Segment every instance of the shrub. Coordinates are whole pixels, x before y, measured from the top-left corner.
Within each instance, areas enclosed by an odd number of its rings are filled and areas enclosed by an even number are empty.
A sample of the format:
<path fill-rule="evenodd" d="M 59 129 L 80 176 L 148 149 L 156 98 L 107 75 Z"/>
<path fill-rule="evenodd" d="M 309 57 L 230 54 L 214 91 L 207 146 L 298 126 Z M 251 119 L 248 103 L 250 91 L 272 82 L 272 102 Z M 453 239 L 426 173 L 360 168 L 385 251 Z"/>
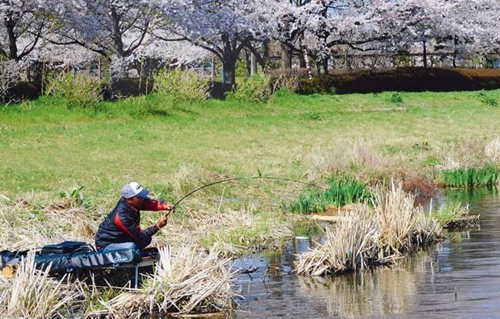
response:
<path fill-rule="evenodd" d="M 102 99 L 102 91 L 100 82 L 90 76 L 82 74 L 65 73 L 55 77 L 48 84 L 45 93 L 46 95 L 50 95 L 57 98 L 61 98 L 64 102 L 67 108 L 70 109 L 77 107 L 86 108 L 96 108 L 99 103 Z"/>
<path fill-rule="evenodd" d="M 392 94 L 390 98 L 390 102 L 394 104 L 399 104 L 403 103 L 403 99 L 402 95 L 398 92 L 396 92 Z"/>
<path fill-rule="evenodd" d="M 4 100 L 7 96 L 9 91 L 16 83 L 20 81 L 20 69 L 18 65 L 15 61 L 9 61 L 5 62 L 0 62 L 0 102 L 4 102 Z"/>
<path fill-rule="evenodd" d="M 300 75 L 298 73 L 294 73 L 290 72 L 289 74 L 280 74 L 276 76 L 272 77 L 271 81 L 272 83 L 272 92 L 273 94 L 281 90 L 286 90 L 290 92 L 297 92 L 299 88 L 299 79 Z"/>
<path fill-rule="evenodd" d="M 498 106 L 498 102 L 493 98 L 486 93 L 487 92 L 481 91 L 479 94 L 479 98 L 481 102 L 487 105 L 494 106 Z"/>
<path fill-rule="evenodd" d="M 267 102 L 271 97 L 271 93 L 270 84 L 269 78 L 265 75 L 259 73 L 253 76 L 245 78 L 232 92 L 228 92 L 226 95 L 229 99 L 233 99 L 244 102 L 257 103 L 263 103 Z"/>
<path fill-rule="evenodd" d="M 174 102 L 179 102 L 183 101 L 190 102 L 200 102 L 208 98 L 209 81 L 205 78 L 200 77 L 191 72 L 175 70 L 171 71 L 164 70 L 159 72 L 155 79 L 154 90 L 161 96 L 169 96 L 173 98 Z"/>

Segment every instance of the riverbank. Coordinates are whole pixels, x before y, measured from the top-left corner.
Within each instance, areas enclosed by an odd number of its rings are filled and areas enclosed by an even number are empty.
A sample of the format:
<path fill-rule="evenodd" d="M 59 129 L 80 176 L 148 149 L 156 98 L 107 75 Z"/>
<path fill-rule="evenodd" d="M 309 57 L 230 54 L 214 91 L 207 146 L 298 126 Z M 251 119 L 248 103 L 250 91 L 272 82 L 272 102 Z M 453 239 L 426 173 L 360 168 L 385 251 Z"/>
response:
<path fill-rule="evenodd" d="M 434 195 L 441 171 L 461 167 L 482 167 L 487 164 L 500 162 L 500 142 L 498 138 L 499 108 L 489 101 L 500 101 L 500 90 L 486 92 L 416 93 L 396 93 L 301 96 L 279 92 L 270 104 L 251 104 L 211 100 L 198 104 L 163 104 L 154 95 L 101 104 L 96 110 L 68 109 L 56 100 L 47 98 L 1 108 L 0 145 L 4 155 L 0 164 L 2 216 L 5 221 L 0 243 L 5 248 L 26 249 L 67 239 L 92 241 L 97 226 L 117 201 L 121 187 L 130 180 L 137 180 L 152 190 L 154 196 L 174 202 L 198 187 L 221 179 L 245 176 L 274 176 L 321 184 L 325 178 L 336 172 L 344 172 L 369 185 L 394 178 L 402 181 L 404 191 L 422 198 Z M 275 180 L 243 180 L 209 187 L 184 199 L 157 239 L 159 244 L 179 244 L 189 238 L 209 248 L 216 241 L 231 252 L 273 245 L 274 240 L 294 234 L 296 221 L 304 218 L 283 210 L 282 204 L 296 199 L 304 188 L 304 184 Z M 155 222 L 159 215 L 152 213 L 143 215 L 144 227 Z"/>
<path fill-rule="evenodd" d="M 500 100 L 500 91 L 484 92 L 436 93 L 388 93 L 360 95 L 323 95 L 299 96 L 279 91 L 270 104 L 247 104 L 236 102 L 210 100 L 199 104 L 171 104 L 150 96 L 102 104 L 96 109 L 69 109 L 54 99 L 46 98 L 0 109 L 0 149 L 7 150 L 0 165 L 2 180 L 0 187 L 0 247 L 11 250 L 31 249 L 68 240 L 77 240 L 92 243 L 99 224 L 117 202 L 122 185 L 134 179 L 153 191 L 151 195 L 175 203 L 182 199 L 167 226 L 154 238 L 154 245 L 168 245 L 175 253 L 188 245 L 207 249 L 216 246 L 218 256 L 232 256 L 262 249 L 280 249 L 286 240 L 298 235 L 308 235 L 319 226 L 305 214 L 294 213 L 286 209 L 288 203 L 296 200 L 308 184 L 324 187 L 328 178 L 340 172 L 372 187 L 395 180 L 401 183 L 401 191 L 421 199 L 433 196 L 440 183 L 440 172 L 461 167 L 481 167 L 500 164 L 500 143 L 497 126 L 500 121 L 500 110 L 492 101 Z M 142 213 L 142 227 L 156 223 L 160 213 Z M 202 188 L 211 182 L 243 177 L 279 177 L 275 179 L 239 179 Z M 105 290 L 94 297 L 108 305 L 114 296 L 104 296 Z M 225 273 L 223 283 L 231 277 Z M 184 196 L 201 187 L 200 191 Z"/>

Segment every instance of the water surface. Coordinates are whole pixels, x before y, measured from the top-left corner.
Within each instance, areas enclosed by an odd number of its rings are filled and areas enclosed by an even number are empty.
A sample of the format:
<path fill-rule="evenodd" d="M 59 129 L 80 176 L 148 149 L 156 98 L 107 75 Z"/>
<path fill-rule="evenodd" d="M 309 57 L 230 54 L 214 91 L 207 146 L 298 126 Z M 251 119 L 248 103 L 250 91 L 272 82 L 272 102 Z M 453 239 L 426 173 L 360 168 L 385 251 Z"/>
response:
<path fill-rule="evenodd" d="M 257 254 L 237 261 L 235 267 L 245 269 L 256 266 L 258 271 L 239 275 L 237 283 L 241 290 L 242 297 L 237 311 L 229 316 L 232 319 L 255 318 L 417 318 L 425 319 L 462 318 L 500 318 L 500 195 L 496 192 L 461 192 L 449 193 L 437 200 L 434 205 L 438 205 L 446 198 L 458 197 L 464 204 L 469 204 L 471 214 L 481 214 L 480 227 L 459 233 L 462 239 L 456 242 L 447 240 L 425 251 L 412 255 L 401 263 L 390 268 L 379 268 L 371 272 L 335 276 L 330 278 L 298 277 L 293 274 L 292 269 L 295 254 L 306 251 L 310 245 L 310 239 L 298 239 L 288 244 L 282 253 Z"/>

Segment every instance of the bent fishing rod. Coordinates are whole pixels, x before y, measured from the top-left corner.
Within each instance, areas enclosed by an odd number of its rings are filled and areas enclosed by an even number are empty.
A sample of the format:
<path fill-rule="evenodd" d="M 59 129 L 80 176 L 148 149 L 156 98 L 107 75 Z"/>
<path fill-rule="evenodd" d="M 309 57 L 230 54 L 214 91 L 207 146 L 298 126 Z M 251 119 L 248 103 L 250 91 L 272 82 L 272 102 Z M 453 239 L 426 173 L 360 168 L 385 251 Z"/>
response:
<path fill-rule="evenodd" d="M 298 183 L 306 185 L 315 187 L 322 188 L 322 187 L 312 183 L 300 181 L 298 180 L 280 177 L 264 176 L 259 175 L 259 176 L 236 177 L 219 180 L 203 185 L 191 191 L 179 199 L 173 206 L 174 210 L 180 202 L 181 202 L 188 197 L 197 192 L 208 187 L 219 184 L 224 183 L 235 181 L 245 180 L 252 179 L 263 179 L 278 180 Z"/>

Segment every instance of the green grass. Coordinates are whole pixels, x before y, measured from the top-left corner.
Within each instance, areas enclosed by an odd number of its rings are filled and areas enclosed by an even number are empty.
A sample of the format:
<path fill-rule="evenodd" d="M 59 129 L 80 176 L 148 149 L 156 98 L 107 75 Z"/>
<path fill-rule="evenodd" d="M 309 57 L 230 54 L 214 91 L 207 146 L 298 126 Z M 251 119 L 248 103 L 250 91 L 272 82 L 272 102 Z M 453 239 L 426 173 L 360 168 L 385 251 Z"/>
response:
<path fill-rule="evenodd" d="M 445 170 L 441 172 L 441 178 L 445 186 L 452 187 L 462 187 L 466 188 L 479 187 L 492 187 L 497 185 L 498 178 L 500 174 L 500 170 L 498 166 L 489 165 L 481 168 L 460 168 L 452 170 Z"/>
<path fill-rule="evenodd" d="M 376 94 L 326 95 L 299 96 L 287 93 L 279 93 L 270 104 L 252 104 L 211 100 L 197 104 L 180 104 L 175 107 L 154 95 L 100 104 L 95 110 L 69 109 L 60 101 L 47 97 L 17 105 L 0 108 L 0 146 L 2 158 L 0 165 L 0 194 L 15 198 L 27 192 L 44 192 L 56 197 L 60 191 L 81 188 L 82 193 L 96 201 L 113 202 L 123 184 L 131 180 L 138 180 L 148 187 L 169 190 L 183 168 L 194 167 L 202 171 L 238 176 L 254 175 L 258 170 L 264 174 L 291 177 L 328 173 L 333 168 L 360 170 L 370 164 L 362 161 L 353 154 L 353 145 L 357 143 L 378 155 L 394 159 L 393 165 L 384 169 L 403 166 L 407 169 L 420 169 L 420 162 L 444 163 L 447 157 L 470 162 L 481 161 L 481 155 L 458 149 L 457 145 L 470 141 L 483 144 L 497 135 L 500 118 L 500 108 L 484 103 L 478 92 L 424 93 L 403 93 L 401 102 L 396 105 L 392 102 L 393 92 Z M 489 99 L 500 100 L 500 90 L 487 92 Z M 413 145 L 427 143 L 428 151 L 415 151 Z M 384 149 L 392 149 L 390 155 Z"/>
<path fill-rule="evenodd" d="M 450 199 L 440 207 L 436 214 L 433 215 L 434 218 L 436 218 L 440 225 L 445 226 L 450 222 L 460 217 L 464 216 L 468 214 L 468 209 L 463 207 L 460 201 L 454 199 Z"/>
<path fill-rule="evenodd" d="M 368 202 L 372 197 L 368 189 L 368 187 L 353 177 L 347 176 L 341 176 L 339 175 L 328 178 L 328 185 L 325 189 L 321 189 L 310 187 L 300 194 L 298 199 L 292 202 L 283 204 L 284 208 L 293 212 L 304 214 L 325 212 L 330 208 L 336 208 L 344 206 L 348 204 L 357 203 L 363 201 Z"/>

